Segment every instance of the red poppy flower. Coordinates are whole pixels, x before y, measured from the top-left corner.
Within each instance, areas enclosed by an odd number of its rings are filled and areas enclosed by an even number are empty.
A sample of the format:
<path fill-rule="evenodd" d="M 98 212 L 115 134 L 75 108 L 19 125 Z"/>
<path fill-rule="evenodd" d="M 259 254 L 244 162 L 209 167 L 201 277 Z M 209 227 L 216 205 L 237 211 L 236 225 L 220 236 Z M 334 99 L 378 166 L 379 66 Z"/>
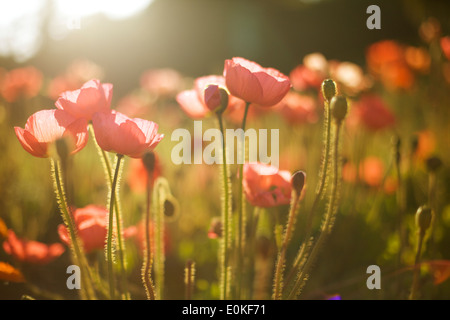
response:
<path fill-rule="evenodd" d="M 286 95 L 274 108 L 274 110 L 278 110 L 282 114 L 286 121 L 292 124 L 315 123 L 318 119 L 316 111 L 316 101 L 313 97 L 305 95 L 300 94 L 293 91 L 289 91 Z"/>
<path fill-rule="evenodd" d="M 77 229 L 78 235 L 83 244 L 83 247 L 86 253 L 92 252 L 94 249 L 103 250 L 105 245 L 105 241 L 107 234 L 107 222 L 108 212 L 106 208 L 93 205 L 89 205 L 85 207 L 73 210 L 73 218 Z M 70 240 L 69 233 L 65 225 L 61 224 L 58 227 L 58 233 L 62 242 L 69 246 Z M 124 229 L 124 236 L 128 235 L 128 231 Z"/>
<path fill-rule="evenodd" d="M 147 151 L 152 151 L 162 139 L 165 136 L 162 134 L 158 134 L 158 125 L 153 122 L 138 118 L 131 119 L 119 112 L 113 111 L 109 113 L 95 113 L 92 119 L 95 135 L 98 144 L 103 150 L 129 156 L 133 158 L 139 158 Z"/>
<path fill-rule="evenodd" d="M 27 67 L 21 68 L 14 69 L 10 71 L 6 74 L 2 80 L 1 93 L 5 99 L 9 102 L 13 102 L 22 97 L 31 98 L 37 95 L 41 89 L 43 76 L 41 72 L 37 69 L 33 67 Z"/>
<path fill-rule="evenodd" d="M 87 121 L 84 119 L 78 119 L 62 110 L 51 109 L 53 110 L 42 110 L 37 112 L 28 118 L 25 128 L 15 127 L 15 133 L 21 144 L 25 150 L 34 156 L 44 158 L 49 157 L 48 149 L 50 144 L 63 137 L 70 137 L 69 141 L 71 142 L 69 146 L 72 155 L 73 154 L 83 149 L 87 142 L 88 137 L 87 128 Z"/>
<path fill-rule="evenodd" d="M 49 263 L 60 256 L 65 250 L 63 246 L 59 243 L 55 243 L 50 245 L 35 241 L 31 241 L 23 239 L 18 239 L 13 231 L 9 229 L 7 240 L 3 244 L 3 248 L 7 254 L 11 255 L 20 261 L 30 263 L 43 265 Z"/>
<path fill-rule="evenodd" d="M 254 62 L 239 57 L 235 57 L 225 61 L 224 74 L 226 85 L 231 94 L 247 102 L 256 104 L 262 106 L 272 106 L 278 103 L 287 93 L 291 86 L 289 78 L 277 70 L 272 68 L 264 68 Z"/>
<path fill-rule="evenodd" d="M 291 173 L 287 171 L 282 171 L 273 166 L 261 163 L 245 163 L 243 170 L 243 187 L 247 199 L 252 205 L 260 207 L 271 207 L 290 203 L 292 186 L 291 188 Z"/>
<path fill-rule="evenodd" d="M 142 192 L 146 191 L 147 182 L 148 178 L 147 170 L 142 161 L 142 159 L 131 159 L 129 168 L 128 173 L 128 178 L 127 180 L 131 190 L 135 192 Z M 161 174 L 161 164 L 159 158 L 155 152 L 155 167 L 153 173 L 153 183 Z"/>
<path fill-rule="evenodd" d="M 180 92 L 177 96 L 176 99 L 184 112 L 190 117 L 194 119 L 201 119 L 211 112 L 205 103 L 204 92 L 208 85 L 217 85 L 225 88 L 225 78 L 221 76 L 212 75 L 201 77 L 196 79 L 194 83 L 194 89 Z M 244 101 L 231 95 L 229 95 L 227 110 L 227 114 L 237 109 L 243 109 L 245 105 Z"/>
<path fill-rule="evenodd" d="M 361 125 L 372 131 L 380 130 L 386 128 L 393 127 L 396 121 L 394 115 L 388 108 L 385 103 L 381 98 L 376 95 L 370 94 L 362 96 L 360 100 L 354 103 L 351 110 L 347 120 L 350 127 L 357 125 Z"/>
<path fill-rule="evenodd" d="M 61 94 L 60 97 L 55 104 L 57 108 L 66 111 L 75 117 L 80 118 L 84 118 L 88 120 L 91 120 L 94 113 L 99 112 L 106 112 L 110 110 L 110 108 L 113 90 L 113 85 L 108 83 L 102 85 L 99 80 L 94 79 L 87 82 L 78 90 L 71 91 L 67 91 Z"/>

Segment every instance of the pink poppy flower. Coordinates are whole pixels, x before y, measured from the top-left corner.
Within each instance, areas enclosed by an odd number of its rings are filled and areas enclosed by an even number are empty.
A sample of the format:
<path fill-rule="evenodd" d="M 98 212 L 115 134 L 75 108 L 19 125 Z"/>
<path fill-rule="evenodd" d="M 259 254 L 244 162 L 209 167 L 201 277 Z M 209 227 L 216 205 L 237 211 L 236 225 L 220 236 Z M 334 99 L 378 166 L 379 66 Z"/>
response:
<path fill-rule="evenodd" d="M 113 85 L 109 83 L 101 84 L 99 80 L 94 79 L 85 83 L 80 89 L 72 91 L 67 91 L 61 94 L 60 97 L 55 104 L 57 108 L 66 111 L 75 117 L 80 118 L 84 118 L 90 121 L 95 112 L 108 112 L 110 108 L 113 90 Z"/>
<path fill-rule="evenodd" d="M 78 235 L 82 242 L 85 252 L 88 253 L 97 249 L 99 250 L 103 250 L 107 233 L 107 222 L 108 212 L 106 208 L 93 205 L 89 205 L 85 207 L 73 210 L 73 217 L 77 229 Z M 70 244 L 70 240 L 69 233 L 65 225 L 61 224 L 58 227 L 58 233 L 61 241 L 68 245 Z M 129 234 L 129 230 L 125 229 L 124 232 L 125 237 Z"/>
<path fill-rule="evenodd" d="M 173 69 L 167 68 L 163 68 L 161 69 L 152 69 L 145 71 L 142 75 L 140 79 L 140 84 L 143 89 L 158 96 L 173 96 L 179 91 L 183 84 L 183 79 L 179 72 Z"/>
<path fill-rule="evenodd" d="M 164 136 L 163 134 L 158 134 L 158 125 L 153 122 L 138 118 L 131 119 L 119 112 L 113 111 L 109 113 L 95 113 L 92 119 L 95 135 L 98 144 L 103 150 L 129 156 L 133 158 L 140 158 L 146 151 L 150 151 L 154 149 Z"/>
<path fill-rule="evenodd" d="M 15 132 L 18 139 L 24 149 L 34 156 L 44 158 L 49 157 L 48 149 L 50 144 L 63 137 L 70 137 L 71 143 L 69 147 L 72 155 L 73 154 L 83 149 L 87 142 L 88 137 L 87 128 L 87 121 L 84 119 L 78 119 L 62 110 L 51 109 L 53 110 L 42 110 L 37 112 L 28 118 L 25 128 L 15 127 Z"/>
<path fill-rule="evenodd" d="M 235 57 L 225 61 L 224 70 L 224 75 L 227 87 L 231 94 L 247 102 L 256 104 L 262 106 L 272 106 L 278 103 L 287 93 L 291 87 L 289 78 L 277 70 L 272 68 L 265 68 L 254 62 L 239 57 Z"/>
<path fill-rule="evenodd" d="M 204 97 L 204 91 L 208 85 L 217 85 L 225 88 L 225 78 L 221 76 L 212 75 L 201 77 L 196 79 L 194 83 L 194 89 L 180 92 L 176 97 L 176 99 L 183 111 L 190 117 L 194 119 L 201 119 L 211 112 L 207 106 Z M 243 109 L 245 105 L 244 101 L 229 94 L 229 99 L 227 109 L 227 113 L 232 112 L 237 109 Z"/>
<path fill-rule="evenodd" d="M 243 187 L 247 199 L 252 205 L 260 207 L 271 207 L 290 203 L 292 187 L 291 184 L 291 173 L 288 171 L 282 171 L 273 166 L 261 163 L 245 163 L 243 170 Z"/>
<path fill-rule="evenodd" d="M 274 105 L 274 110 L 279 110 L 282 115 L 288 123 L 294 124 L 313 123 L 317 122 L 318 118 L 316 111 L 316 101 L 312 96 L 302 95 L 293 91 L 289 91 L 285 97 L 275 106 Z"/>
<path fill-rule="evenodd" d="M 370 94 L 365 94 L 359 101 L 355 102 L 348 117 L 348 123 L 350 127 L 357 125 L 361 125 L 372 131 L 377 131 L 382 129 L 389 128 L 394 126 L 396 121 L 394 115 L 388 108 L 385 103 L 381 98 L 376 95 Z"/>
<path fill-rule="evenodd" d="M 3 244 L 3 248 L 7 254 L 11 255 L 20 261 L 30 263 L 43 265 L 49 263 L 64 253 L 65 249 L 60 243 L 56 243 L 49 245 L 39 242 L 35 241 L 31 241 L 23 239 L 19 239 L 12 230 L 8 230 L 8 237 Z"/>
<path fill-rule="evenodd" d="M 20 97 L 31 98 L 39 94 L 42 84 L 43 76 L 41 72 L 37 69 L 33 67 L 26 67 L 14 69 L 5 74 L 0 89 L 1 93 L 7 102 L 13 102 L 20 98 Z"/>

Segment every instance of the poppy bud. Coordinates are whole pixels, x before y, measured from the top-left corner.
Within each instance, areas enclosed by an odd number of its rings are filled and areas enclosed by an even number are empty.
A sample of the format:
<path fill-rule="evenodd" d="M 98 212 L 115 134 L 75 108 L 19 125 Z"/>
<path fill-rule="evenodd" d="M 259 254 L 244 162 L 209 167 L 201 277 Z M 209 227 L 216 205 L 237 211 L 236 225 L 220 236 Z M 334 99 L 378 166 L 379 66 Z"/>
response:
<path fill-rule="evenodd" d="M 429 227 L 430 227 L 433 215 L 431 208 L 425 205 L 420 207 L 419 208 L 416 213 L 416 225 L 419 229 L 421 234 L 424 234 Z"/>
<path fill-rule="evenodd" d="M 142 162 L 144 165 L 144 166 L 149 174 L 153 172 L 155 168 L 156 159 L 154 153 L 150 151 L 145 153 L 142 158 Z"/>
<path fill-rule="evenodd" d="M 434 156 L 429 158 L 426 161 L 426 165 L 429 172 L 435 172 L 442 166 L 442 162 L 439 157 Z"/>
<path fill-rule="evenodd" d="M 335 82 L 331 79 L 327 79 L 322 82 L 322 93 L 326 101 L 330 102 L 330 101 L 337 93 L 337 87 Z"/>
<path fill-rule="evenodd" d="M 306 173 L 302 171 L 298 171 L 293 174 L 291 182 L 293 190 L 295 190 L 297 198 L 298 197 L 300 196 L 304 186 L 306 177 Z"/>
<path fill-rule="evenodd" d="M 338 123 L 339 123 L 344 120 L 345 116 L 346 116 L 348 107 L 346 98 L 342 96 L 334 96 L 331 100 L 331 111 L 333 116 Z"/>
<path fill-rule="evenodd" d="M 204 98 L 206 106 L 212 111 L 218 113 L 222 113 L 227 108 L 228 104 L 228 92 L 223 88 L 217 85 L 208 85 L 204 92 Z"/>

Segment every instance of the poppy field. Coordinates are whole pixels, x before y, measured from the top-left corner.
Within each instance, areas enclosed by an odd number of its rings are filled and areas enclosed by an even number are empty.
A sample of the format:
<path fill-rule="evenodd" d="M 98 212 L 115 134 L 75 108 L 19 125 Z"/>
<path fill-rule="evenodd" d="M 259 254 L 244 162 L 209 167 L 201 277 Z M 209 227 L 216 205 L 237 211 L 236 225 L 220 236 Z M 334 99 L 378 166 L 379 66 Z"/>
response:
<path fill-rule="evenodd" d="M 450 33 L 438 19 L 431 17 L 419 23 L 414 43 L 387 38 L 372 42 L 362 50 L 363 62 L 331 58 L 313 47 L 286 69 L 250 56 L 235 54 L 216 62 L 212 72 L 193 76 L 170 66 L 141 69 L 131 90 L 113 82 L 101 62 L 79 57 L 51 76 L 34 63 L 0 64 L 0 299 L 101 300 L 398 300 L 443 300 L 450 299 Z"/>

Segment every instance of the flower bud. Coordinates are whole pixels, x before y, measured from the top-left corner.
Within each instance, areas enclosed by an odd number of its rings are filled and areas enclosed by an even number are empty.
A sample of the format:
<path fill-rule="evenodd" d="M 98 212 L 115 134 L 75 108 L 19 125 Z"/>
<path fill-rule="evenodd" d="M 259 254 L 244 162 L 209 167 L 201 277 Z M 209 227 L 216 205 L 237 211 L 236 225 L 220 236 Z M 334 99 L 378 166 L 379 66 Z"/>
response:
<path fill-rule="evenodd" d="M 222 113 L 227 108 L 228 104 L 228 93 L 224 88 L 220 87 L 217 85 L 208 85 L 204 92 L 204 98 L 206 106 L 212 111 L 216 112 L 217 113 Z"/>
<path fill-rule="evenodd" d="M 306 173 L 302 171 L 298 171 L 293 174 L 291 182 L 293 190 L 295 190 L 297 198 L 298 197 L 300 196 L 304 186 L 306 177 Z"/>
<path fill-rule="evenodd" d="M 324 97 L 326 101 L 330 102 L 330 101 L 337 93 L 337 87 L 335 82 L 331 79 L 327 79 L 322 82 L 322 87 L 321 85 L 322 91 L 323 97 Z"/>
<path fill-rule="evenodd" d="M 153 173 L 153 172 L 155 168 L 156 158 L 154 153 L 150 151 L 145 153 L 142 158 L 142 162 L 144 165 L 144 166 L 149 174 Z"/>
<path fill-rule="evenodd" d="M 334 96 L 331 100 L 331 111 L 332 115 L 338 123 L 339 123 L 344 120 L 345 116 L 346 116 L 348 107 L 347 100 L 344 96 Z"/>
<path fill-rule="evenodd" d="M 417 209 L 415 220 L 416 218 L 416 226 L 420 229 L 420 233 L 424 234 L 431 224 L 433 216 L 433 213 L 430 207 L 429 207 L 425 205 L 420 207 L 419 207 L 418 211 Z"/>
<path fill-rule="evenodd" d="M 442 162 L 439 157 L 433 156 L 426 160 L 426 165 L 429 172 L 435 172 L 442 166 Z"/>

